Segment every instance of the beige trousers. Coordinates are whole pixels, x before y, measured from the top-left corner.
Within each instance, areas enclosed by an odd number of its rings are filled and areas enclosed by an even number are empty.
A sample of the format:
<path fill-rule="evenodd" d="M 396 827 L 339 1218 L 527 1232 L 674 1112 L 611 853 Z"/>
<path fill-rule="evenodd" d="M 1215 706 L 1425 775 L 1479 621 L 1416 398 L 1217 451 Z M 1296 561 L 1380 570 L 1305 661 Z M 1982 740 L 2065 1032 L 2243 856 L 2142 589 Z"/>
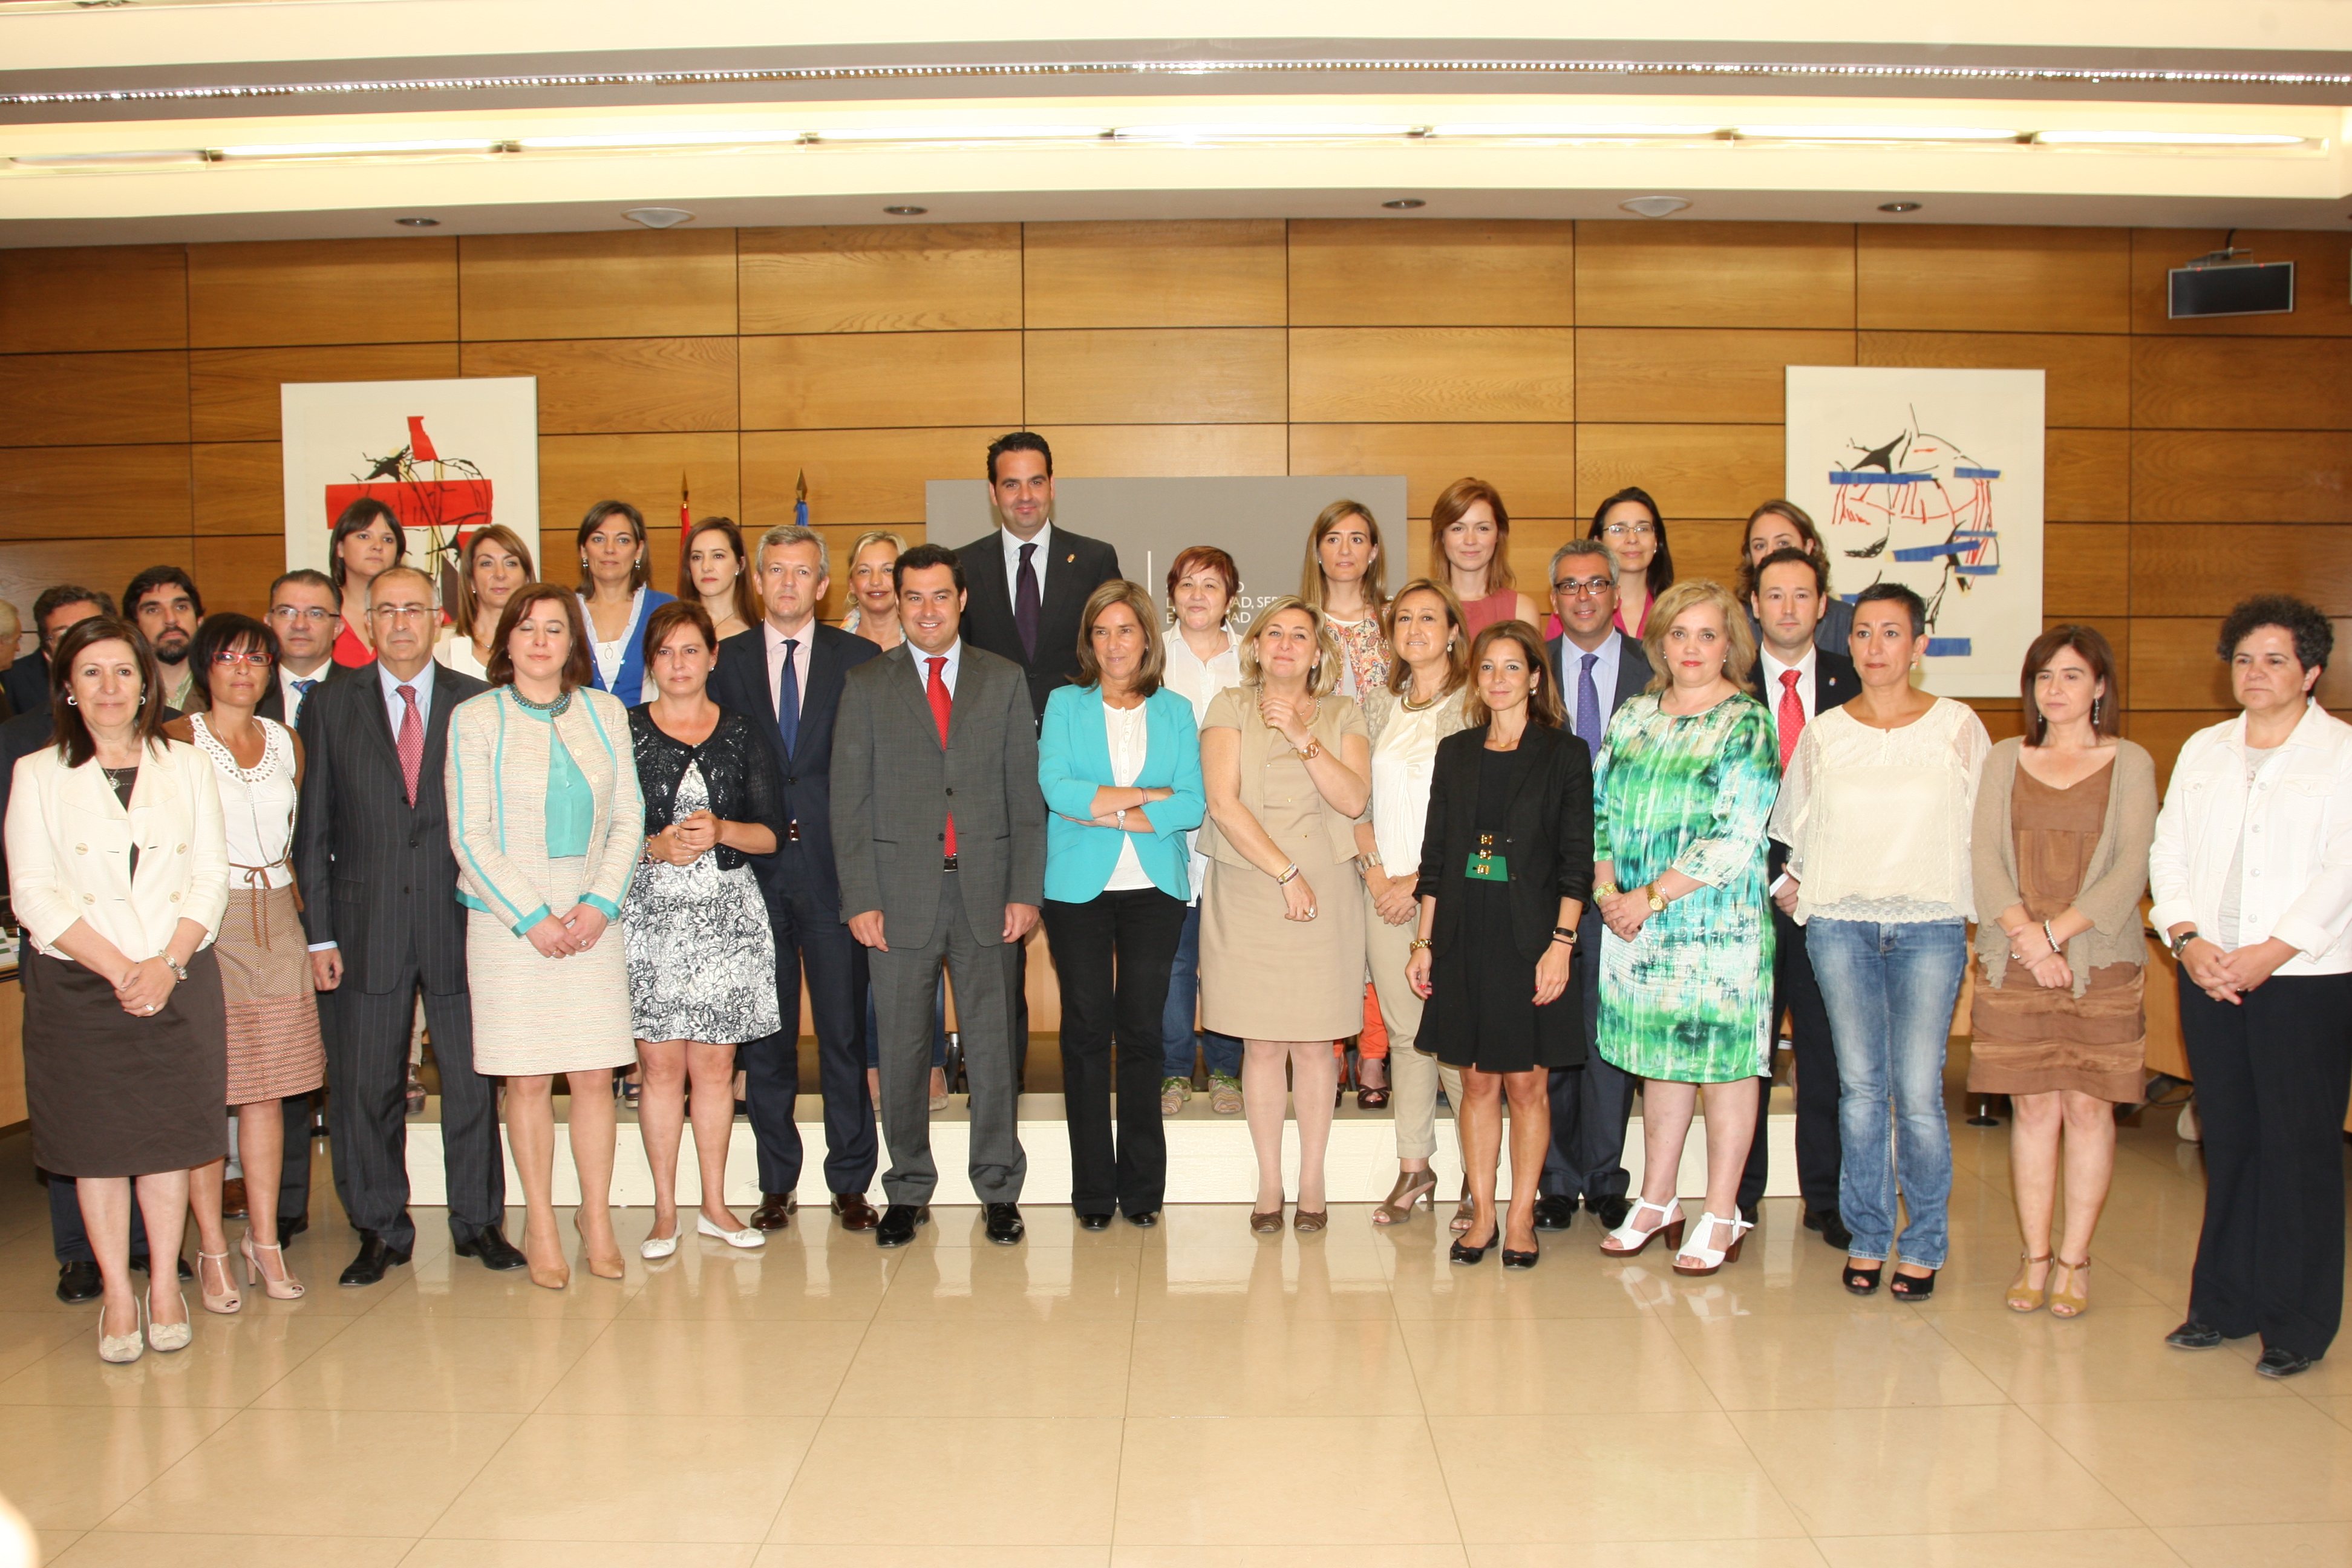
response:
<path fill-rule="evenodd" d="M 1365 889 L 1367 961 L 1383 1021 L 1390 1037 L 1389 1071 L 1399 1160 L 1428 1160 L 1436 1149 L 1436 1100 L 1441 1082 L 1457 1115 L 1463 1094 L 1459 1070 L 1444 1065 L 1415 1045 L 1424 1005 L 1406 983 L 1405 971 L 1419 921 L 1395 926 L 1382 921 Z"/>

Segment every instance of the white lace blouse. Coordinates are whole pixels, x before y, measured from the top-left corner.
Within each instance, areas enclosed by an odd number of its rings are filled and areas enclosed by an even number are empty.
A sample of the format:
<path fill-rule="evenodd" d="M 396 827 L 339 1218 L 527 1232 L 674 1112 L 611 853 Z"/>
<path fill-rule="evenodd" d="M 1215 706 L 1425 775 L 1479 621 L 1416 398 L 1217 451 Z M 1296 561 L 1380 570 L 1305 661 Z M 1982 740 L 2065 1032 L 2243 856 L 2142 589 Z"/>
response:
<path fill-rule="evenodd" d="M 266 740 L 262 758 L 252 769 L 241 768 L 226 746 L 212 733 L 202 712 L 190 715 L 194 742 L 212 763 L 215 774 L 226 831 L 229 889 L 289 887 L 294 879 L 289 858 L 297 800 L 293 743 L 288 730 L 271 720 L 256 716 Z"/>

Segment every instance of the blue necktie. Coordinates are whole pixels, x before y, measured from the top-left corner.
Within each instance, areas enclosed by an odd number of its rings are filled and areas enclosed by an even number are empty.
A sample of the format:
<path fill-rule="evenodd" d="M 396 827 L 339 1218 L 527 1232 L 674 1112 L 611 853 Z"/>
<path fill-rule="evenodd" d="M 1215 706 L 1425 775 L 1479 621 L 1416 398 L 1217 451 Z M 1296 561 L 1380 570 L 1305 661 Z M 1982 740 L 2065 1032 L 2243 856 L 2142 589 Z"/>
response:
<path fill-rule="evenodd" d="M 288 718 L 289 723 L 297 721 L 301 706 L 305 703 L 310 693 L 320 682 L 317 678 L 305 679 L 298 678 L 291 682 L 296 695 L 295 712 Z"/>
<path fill-rule="evenodd" d="M 783 645 L 785 657 L 782 668 L 777 705 L 777 720 L 784 753 L 789 757 L 795 748 L 800 705 L 795 661 L 797 639 L 787 639 Z"/>
<path fill-rule="evenodd" d="M 1597 757 L 1602 736 L 1602 723 L 1593 670 L 1598 659 L 1598 654 L 1587 652 L 1581 655 L 1581 664 L 1578 678 L 1575 733 L 1585 741 L 1591 752 Z"/>

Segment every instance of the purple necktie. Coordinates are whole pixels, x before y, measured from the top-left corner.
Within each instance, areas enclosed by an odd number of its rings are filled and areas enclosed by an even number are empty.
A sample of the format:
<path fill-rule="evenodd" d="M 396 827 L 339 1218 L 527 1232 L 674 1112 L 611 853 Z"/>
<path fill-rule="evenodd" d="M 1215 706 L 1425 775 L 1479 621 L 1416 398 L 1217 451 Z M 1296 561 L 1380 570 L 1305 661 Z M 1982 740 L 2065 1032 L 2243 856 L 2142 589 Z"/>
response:
<path fill-rule="evenodd" d="M 1032 558 L 1037 547 L 1034 542 L 1020 544 L 1013 612 L 1016 630 L 1024 651 L 1024 662 L 1034 660 L 1041 612 L 1041 594 Z"/>

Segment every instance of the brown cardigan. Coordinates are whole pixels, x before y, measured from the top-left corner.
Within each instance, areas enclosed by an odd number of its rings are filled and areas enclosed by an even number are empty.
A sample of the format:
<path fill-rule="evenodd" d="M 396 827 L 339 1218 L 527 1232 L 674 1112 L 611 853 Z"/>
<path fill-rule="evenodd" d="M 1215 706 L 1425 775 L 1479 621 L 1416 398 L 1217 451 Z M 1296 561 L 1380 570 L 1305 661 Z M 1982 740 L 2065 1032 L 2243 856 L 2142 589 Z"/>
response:
<path fill-rule="evenodd" d="M 2143 747 L 2118 738 L 2105 820 L 2074 905 L 2095 923 L 2064 944 L 2077 997 L 2084 994 L 2092 970 L 2119 963 L 2144 965 L 2147 954 L 2139 903 L 2147 885 L 2148 857 L 2158 804 L 2152 759 Z M 1982 984 L 2000 988 L 2011 946 L 1997 920 L 2002 911 L 2021 902 L 2011 812 L 2021 742 L 2014 738 L 1997 742 L 1986 759 L 1976 800 L 1971 848 Z"/>

